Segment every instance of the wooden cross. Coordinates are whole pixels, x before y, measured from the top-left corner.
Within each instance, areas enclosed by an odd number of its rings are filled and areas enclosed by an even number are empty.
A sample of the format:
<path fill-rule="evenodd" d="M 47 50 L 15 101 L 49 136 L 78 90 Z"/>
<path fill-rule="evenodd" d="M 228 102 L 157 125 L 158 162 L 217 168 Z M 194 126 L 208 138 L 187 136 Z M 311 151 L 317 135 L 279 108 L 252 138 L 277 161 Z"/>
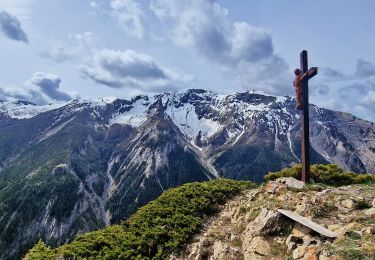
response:
<path fill-rule="evenodd" d="M 308 86 L 308 80 L 317 75 L 318 71 L 318 67 L 313 67 L 308 70 L 308 60 L 307 51 L 303 50 L 300 54 L 300 67 L 302 74 L 307 73 L 307 75 L 302 82 L 302 97 L 303 109 L 301 118 L 302 130 L 301 152 L 302 172 L 302 181 L 306 183 L 309 181 L 310 161 L 310 152 L 309 129 L 309 109 Z"/>

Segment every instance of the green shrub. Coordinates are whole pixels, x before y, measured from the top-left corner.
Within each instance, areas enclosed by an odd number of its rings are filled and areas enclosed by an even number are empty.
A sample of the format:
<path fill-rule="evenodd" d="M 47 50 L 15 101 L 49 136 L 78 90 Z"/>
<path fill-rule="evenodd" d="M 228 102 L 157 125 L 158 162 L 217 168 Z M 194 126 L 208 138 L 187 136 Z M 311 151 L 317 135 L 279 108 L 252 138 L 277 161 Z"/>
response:
<path fill-rule="evenodd" d="M 42 260 L 53 259 L 55 255 L 52 249 L 51 248 L 46 246 L 45 243 L 40 240 L 39 241 L 30 251 L 27 257 L 25 257 L 25 260 Z"/>
<path fill-rule="evenodd" d="M 352 230 L 350 230 L 346 232 L 346 237 L 347 235 L 350 239 L 357 240 L 361 239 L 361 235 L 358 233 Z"/>
<path fill-rule="evenodd" d="M 375 183 L 375 175 L 362 173 L 361 174 L 345 171 L 335 164 L 328 164 L 326 165 L 318 164 L 310 166 L 310 177 L 313 181 L 317 183 L 321 183 L 334 186 L 338 186 L 354 184 L 366 184 Z M 301 178 L 302 167 L 299 163 L 289 168 L 285 168 L 278 172 L 271 172 L 267 174 L 264 178 L 266 182 L 274 180 L 281 177 L 293 177 L 299 179 Z"/>
<path fill-rule="evenodd" d="M 132 217 L 118 225 L 114 225 L 101 230 L 80 235 L 69 244 L 51 250 L 38 243 L 27 255 L 27 259 L 39 259 L 38 256 L 45 256 L 48 251 L 48 259 L 54 259 L 62 256 L 67 259 L 164 259 L 173 251 L 185 244 L 201 227 L 208 216 L 217 212 L 220 204 L 224 203 L 229 198 L 237 194 L 242 190 L 255 187 L 254 183 L 220 179 L 207 182 L 185 184 L 177 188 L 171 189 L 165 192 L 157 199 L 140 208 Z"/>
<path fill-rule="evenodd" d="M 336 212 L 337 208 L 334 204 L 326 202 L 321 205 L 314 205 L 311 210 L 314 218 L 322 218 L 327 217 L 332 214 Z"/>
<path fill-rule="evenodd" d="M 364 200 L 356 200 L 353 202 L 355 202 L 354 206 L 356 210 L 361 210 L 365 209 L 370 208 L 372 207 L 370 203 L 369 203 Z"/>

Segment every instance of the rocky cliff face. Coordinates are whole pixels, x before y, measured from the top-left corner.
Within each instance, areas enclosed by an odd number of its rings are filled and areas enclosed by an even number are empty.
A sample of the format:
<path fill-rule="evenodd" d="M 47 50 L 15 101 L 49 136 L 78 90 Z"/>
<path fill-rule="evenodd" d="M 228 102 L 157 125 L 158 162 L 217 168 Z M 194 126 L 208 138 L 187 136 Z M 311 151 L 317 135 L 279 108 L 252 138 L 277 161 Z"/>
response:
<path fill-rule="evenodd" d="M 99 228 L 110 223 L 114 223 L 134 212 L 136 208 L 157 197 L 163 190 L 188 182 L 222 177 L 260 182 L 267 171 L 276 171 L 299 161 L 300 122 L 294 99 L 289 97 L 275 97 L 256 92 L 237 93 L 232 95 L 220 95 L 204 90 L 188 90 L 181 92 L 166 93 L 155 96 L 139 96 L 129 100 L 111 100 L 87 101 L 77 100 L 63 104 L 40 106 L 23 102 L 0 102 L 0 249 L 3 258 L 11 258 L 23 252 L 40 238 L 52 245 L 57 245 L 71 239 L 75 234 Z M 332 162 L 356 172 L 375 172 L 375 129 L 372 123 L 356 118 L 351 115 L 319 108 L 311 105 L 311 124 L 312 162 Z"/>
<path fill-rule="evenodd" d="M 256 190 L 248 191 L 225 204 L 221 212 L 210 220 L 200 234 L 196 235 L 184 250 L 174 253 L 170 259 L 246 259 L 250 260 L 261 259 L 362 259 L 371 259 L 375 257 L 375 186 L 359 185 L 331 188 L 315 185 L 304 187 L 300 185 L 293 185 L 299 181 L 295 180 L 289 185 L 276 181 Z M 327 237 L 312 230 L 308 227 L 286 217 L 276 210 L 281 208 L 288 209 L 311 220 L 334 233 L 338 237 L 334 238 Z"/>

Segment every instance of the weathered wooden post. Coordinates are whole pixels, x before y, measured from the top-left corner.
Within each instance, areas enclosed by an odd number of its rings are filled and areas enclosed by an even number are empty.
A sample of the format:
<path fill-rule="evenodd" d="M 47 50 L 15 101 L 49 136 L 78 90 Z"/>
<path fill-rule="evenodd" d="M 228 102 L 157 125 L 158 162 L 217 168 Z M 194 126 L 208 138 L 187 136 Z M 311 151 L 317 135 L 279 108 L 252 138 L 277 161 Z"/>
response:
<path fill-rule="evenodd" d="M 310 160 L 310 155 L 309 126 L 309 111 L 308 80 L 317 75 L 317 67 L 313 67 L 308 70 L 308 58 L 307 51 L 303 50 L 300 54 L 300 67 L 302 74 L 308 73 L 307 74 L 302 81 L 302 102 L 303 106 L 301 118 L 302 131 L 301 138 L 302 136 L 301 145 L 301 151 L 302 173 L 302 182 L 309 182 Z"/>

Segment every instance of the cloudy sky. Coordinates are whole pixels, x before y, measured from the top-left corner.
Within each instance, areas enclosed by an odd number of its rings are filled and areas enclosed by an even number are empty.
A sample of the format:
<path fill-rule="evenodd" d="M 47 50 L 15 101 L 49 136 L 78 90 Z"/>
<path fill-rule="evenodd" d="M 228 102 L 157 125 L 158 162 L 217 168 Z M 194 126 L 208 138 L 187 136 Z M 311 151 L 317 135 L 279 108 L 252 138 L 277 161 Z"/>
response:
<path fill-rule="evenodd" d="M 0 0 L 0 99 L 25 99 L 39 104 L 68 100 L 79 97 L 92 99 L 100 97 L 113 96 L 126 98 L 143 93 L 150 94 L 189 88 L 205 88 L 221 93 L 229 93 L 254 89 L 277 95 L 293 95 L 293 69 L 299 65 L 299 54 L 302 49 L 308 49 L 310 66 L 319 66 L 319 74 L 310 81 L 311 102 L 327 108 L 349 112 L 363 118 L 375 121 L 375 3 L 371 0 L 354 1 L 330 0 L 303 1 L 291 0 L 280 1 L 240 0 L 78 0 Z"/>

